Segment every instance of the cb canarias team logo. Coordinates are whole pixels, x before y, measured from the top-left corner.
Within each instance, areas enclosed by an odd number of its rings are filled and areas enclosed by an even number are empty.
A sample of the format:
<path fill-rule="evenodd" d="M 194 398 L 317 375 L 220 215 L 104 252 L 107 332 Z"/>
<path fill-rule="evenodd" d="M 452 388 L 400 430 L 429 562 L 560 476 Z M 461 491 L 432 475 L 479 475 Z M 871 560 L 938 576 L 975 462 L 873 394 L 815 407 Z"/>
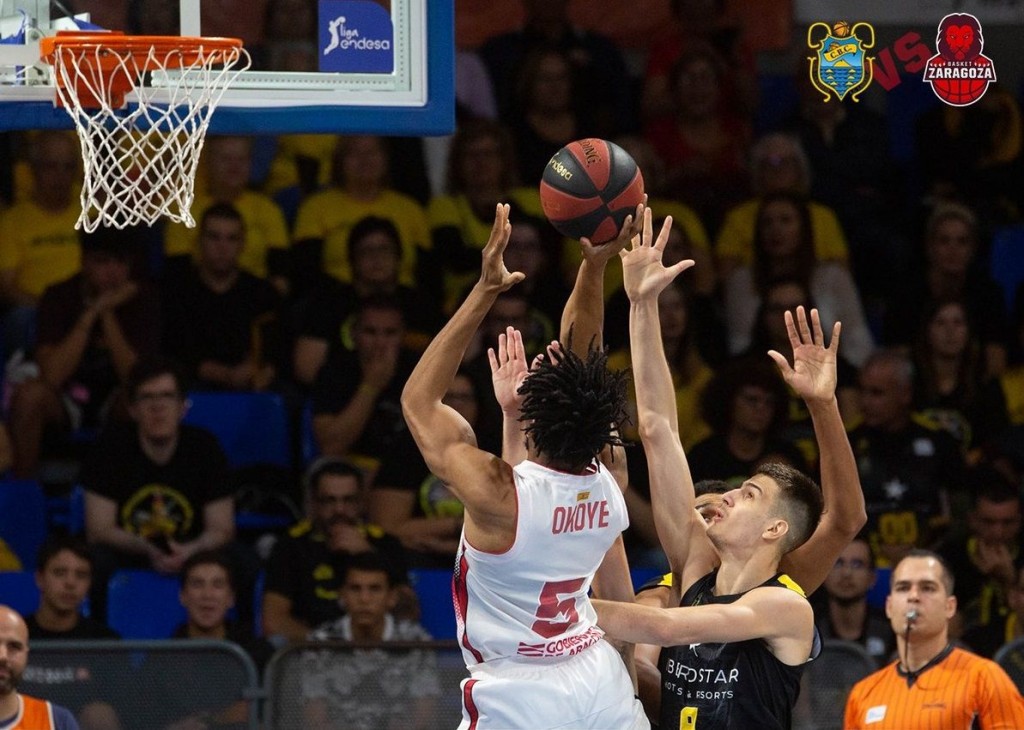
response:
<path fill-rule="evenodd" d="M 866 55 L 866 50 L 875 47 L 875 30 L 869 23 L 857 22 L 851 28 L 846 21 L 837 21 L 831 28 L 824 22 L 815 22 L 808 28 L 808 46 L 817 52 L 815 56 L 809 57 L 811 82 L 824 96 L 824 101 L 828 101 L 833 93 L 841 102 L 849 93 L 853 101 L 859 101 L 859 96 L 870 84 L 873 78 L 873 58 Z"/>
<path fill-rule="evenodd" d="M 996 81 L 993 61 L 982 53 L 984 40 L 980 23 L 971 13 L 947 14 L 939 23 L 936 42 L 938 53 L 927 60 L 924 71 L 924 81 L 930 83 L 935 94 L 944 102 L 953 106 L 968 106 L 978 101 L 987 91 L 989 84 Z"/>

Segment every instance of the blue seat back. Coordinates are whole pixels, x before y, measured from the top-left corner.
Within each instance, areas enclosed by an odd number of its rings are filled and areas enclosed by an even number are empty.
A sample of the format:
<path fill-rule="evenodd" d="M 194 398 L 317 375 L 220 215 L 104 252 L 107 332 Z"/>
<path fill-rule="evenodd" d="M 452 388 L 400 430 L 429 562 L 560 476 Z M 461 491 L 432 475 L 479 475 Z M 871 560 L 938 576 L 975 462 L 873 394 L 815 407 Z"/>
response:
<path fill-rule="evenodd" d="M 456 639 L 456 623 L 452 593 L 452 570 L 442 569 L 415 569 L 410 572 L 410 581 L 418 597 L 420 606 L 420 623 L 435 640 Z"/>
<path fill-rule="evenodd" d="M 24 569 L 34 570 L 38 552 L 47 535 L 47 523 L 46 500 L 40 484 L 33 480 L 4 479 L 0 483 L 0 536 L 18 557 Z"/>
<path fill-rule="evenodd" d="M 30 570 L 22 571 L 0 572 L 0 604 L 9 606 L 23 616 L 33 613 L 37 609 L 39 601 L 39 592 L 35 582 L 34 572 Z"/>
<path fill-rule="evenodd" d="M 314 417 L 312 403 L 308 401 L 303 408 L 300 417 L 300 443 L 302 466 L 305 467 L 309 465 L 321 455 L 313 430 L 313 419 Z"/>
<path fill-rule="evenodd" d="M 125 639 L 158 639 L 169 638 L 176 627 L 186 620 L 186 613 L 179 600 L 179 579 L 175 576 L 165 576 L 149 570 L 119 570 L 111 578 L 108 584 L 108 625 L 116 631 Z"/>
<path fill-rule="evenodd" d="M 1024 280 L 1024 224 L 999 228 L 993 237 L 990 253 L 990 275 L 1001 286 L 1006 302 L 1006 310 L 1013 313 L 1017 289 Z"/>
<path fill-rule="evenodd" d="M 276 393 L 194 392 L 189 394 L 190 405 L 183 423 L 205 428 L 216 436 L 225 452 L 230 466 L 235 468 L 260 464 L 271 464 L 284 467 L 291 467 L 291 445 L 287 411 L 282 397 Z"/>

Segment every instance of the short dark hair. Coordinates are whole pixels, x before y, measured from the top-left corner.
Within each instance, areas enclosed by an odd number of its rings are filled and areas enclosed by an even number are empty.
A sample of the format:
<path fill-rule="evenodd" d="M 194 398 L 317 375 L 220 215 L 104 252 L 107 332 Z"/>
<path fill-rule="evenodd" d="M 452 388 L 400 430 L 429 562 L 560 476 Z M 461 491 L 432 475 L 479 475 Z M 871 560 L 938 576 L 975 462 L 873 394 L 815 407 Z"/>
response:
<path fill-rule="evenodd" d="M 391 220 L 376 216 L 366 216 L 357 221 L 351 229 L 348 238 L 348 257 L 350 265 L 354 265 L 360 245 L 367 236 L 377 233 L 384 233 L 392 244 L 392 252 L 400 261 L 402 253 L 401 237 L 397 228 Z"/>
<path fill-rule="evenodd" d="M 80 230 L 78 235 L 82 256 L 96 254 L 117 259 L 125 262 L 130 260 L 134 252 L 144 245 L 139 241 L 140 231 L 135 227 L 121 229 L 100 226 L 93 231 Z"/>
<path fill-rule="evenodd" d="M 565 346 L 561 348 L 561 356 L 552 362 L 546 357 L 525 380 L 518 391 L 523 397 L 520 420 L 527 423 L 524 430 L 538 451 L 550 459 L 555 466 L 576 473 L 589 465 L 605 446 L 623 444 L 616 428 L 626 421 L 626 371 L 609 371 L 606 352 L 591 342 L 585 360 Z"/>
<path fill-rule="evenodd" d="M 815 481 L 795 468 L 780 462 L 766 462 L 757 467 L 755 474 L 762 474 L 771 478 L 777 483 L 780 489 L 778 503 L 790 529 L 782 543 L 782 553 L 787 553 L 805 543 L 814 532 L 820 521 L 823 510 L 823 496 L 820 488 Z"/>
<path fill-rule="evenodd" d="M 971 496 L 972 507 L 976 508 L 981 500 L 999 504 L 1014 501 L 1021 505 L 1021 494 L 1017 486 L 1004 474 L 990 465 L 982 463 L 965 470 L 963 477 L 963 487 Z"/>
<path fill-rule="evenodd" d="M 180 366 L 174 361 L 163 357 L 155 356 L 138 360 L 132 368 L 127 379 L 127 386 L 128 397 L 132 402 L 136 399 L 139 389 L 146 383 L 158 377 L 165 375 L 170 375 L 174 378 L 177 388 L 183 400 L 187 389 L 186 379 Z"/>
<path fill-rule="evenodd" d="M 347 581 L 349 574 L 355 570 L 367 572 L 381 572 L 387 577 L 387 583 L 389 588 L 396 585 L 392 567 L 378 551 L 365 551 L 351 556 L 347 560 L 340 585 L 344 585 Z"/>
<path fill-rule="evenodd" d="M 939 554 L 933 551 L 919 548 L 914 548 L 909 551 L 893 568 L 890 578 L 890 592 L 893 586 L 896 570 L 903 561 L 912 558 L 929 558 L 933 559 L 940 565 L 941 571 L 941 578 L 948 595 L 954 595 L 955 579 L 953 572 L 944 558 Z"/>
<path fill-rule="evenodd" d="M 236 591 L 236 584 L 233 565 L 224 552 L 220 550 L 211 549 L 197 552 L 188 558 L 183 565 L 180 575 L 180 583 L 183 588 L 186 584 L 191 571 L 197 567 L 204 565 L 218 565 L 225 571 L 229 585 L 232 591 Z"/>
<path fill-rule="evenodd" d="M 37 554 L 36 568 L 39 573 L 44 572 L 49 562 L 61 552 L 66 550 L 72 553 L 77 557 L 89 563 L 91 569 L 93 562 L 93 558 L 87 542 L 81 536 L 59 533 L 50 535 L 41 546 Z"/>
<path fill-rule="evenodd" d="M 355 478 L 361 493 L 364 483 L 364 472 L 349 461 L 334 457 L 322 457 L 315 461 L 308 467 L 303 479 L 304 486 L 308 496 L 312 498 L 318 490 L 321 480 L 326 475 L 330 475 Z"/>
<path fill-rule="evenodd" d="M 229 203 L 220 202 L 212 205 L 203 212 L 200 221 L 200 231 L 204 230 L 208 221 L 215 218 L 226 219 L 236 222 L 244 228 L 245 224 L 244 218 L 238 209 Z"/>
<path fill-rule="evenodd" d="M 353 321 L 354 326 L 357 326 L 362 317 L 362 315 L 369 311 L 390 311 L 397 312 L 401 317 L 404 324 L 405 318 L 405 314 L 400 301 L 394 296 L 387 294 L 379 293 L 377 294 L 372 294 L 360 300 L 355 311 Z"/>

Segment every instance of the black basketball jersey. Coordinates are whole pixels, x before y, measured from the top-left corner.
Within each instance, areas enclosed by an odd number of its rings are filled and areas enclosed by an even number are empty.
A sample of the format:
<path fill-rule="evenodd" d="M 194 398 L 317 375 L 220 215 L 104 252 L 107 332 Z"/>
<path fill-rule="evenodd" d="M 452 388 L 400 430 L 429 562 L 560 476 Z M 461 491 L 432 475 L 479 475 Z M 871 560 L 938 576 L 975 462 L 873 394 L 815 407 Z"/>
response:
<path fill-rule="evenodd" d="M 662 685 L 661 696 L 660 729 L 694 728 L 698 730 L 788 730 L 791 725 L 791 713 L 797 698 L 803 667 L 786 665 L 774 657 L 764 639 L 756 639 L 732 643 L 703 643 L 663 648 L 658 659 Z M 735 602 L 744 593 L 716 597 L 713 593 L 717 575 L 717 569 L 694 583 L 681 598 L 680 606 Z M 796 591 L 803 597 L 803 591 L 787 576 L 780 573 L 757 587 L 776 587 Z M 820 639 L 816 629 L 810 658 L 816 657 L 820 650 Z"/>

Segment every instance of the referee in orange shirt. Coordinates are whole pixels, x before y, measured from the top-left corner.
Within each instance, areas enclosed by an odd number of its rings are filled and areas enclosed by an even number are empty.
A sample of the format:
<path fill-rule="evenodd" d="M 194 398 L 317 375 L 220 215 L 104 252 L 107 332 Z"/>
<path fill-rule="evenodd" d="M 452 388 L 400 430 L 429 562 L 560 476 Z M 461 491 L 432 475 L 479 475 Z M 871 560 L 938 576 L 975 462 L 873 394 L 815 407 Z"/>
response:
<path fill-rule="evenodd" d="M 987 730 L 1024 730 L 1024 700 L 1006 673 L 994 662 L 953 646 L 948 637 L 948 625 L 956 610 L 952 573 L 937 554 L 923 550 L 913 550 L 897 564 L 892 574 L 890 595 L 886 599 L 886 612 L 897 638 L 898 660 L 856 684 L 847 700 L 844 730 L 966 730 L 975 726 Z"/>

